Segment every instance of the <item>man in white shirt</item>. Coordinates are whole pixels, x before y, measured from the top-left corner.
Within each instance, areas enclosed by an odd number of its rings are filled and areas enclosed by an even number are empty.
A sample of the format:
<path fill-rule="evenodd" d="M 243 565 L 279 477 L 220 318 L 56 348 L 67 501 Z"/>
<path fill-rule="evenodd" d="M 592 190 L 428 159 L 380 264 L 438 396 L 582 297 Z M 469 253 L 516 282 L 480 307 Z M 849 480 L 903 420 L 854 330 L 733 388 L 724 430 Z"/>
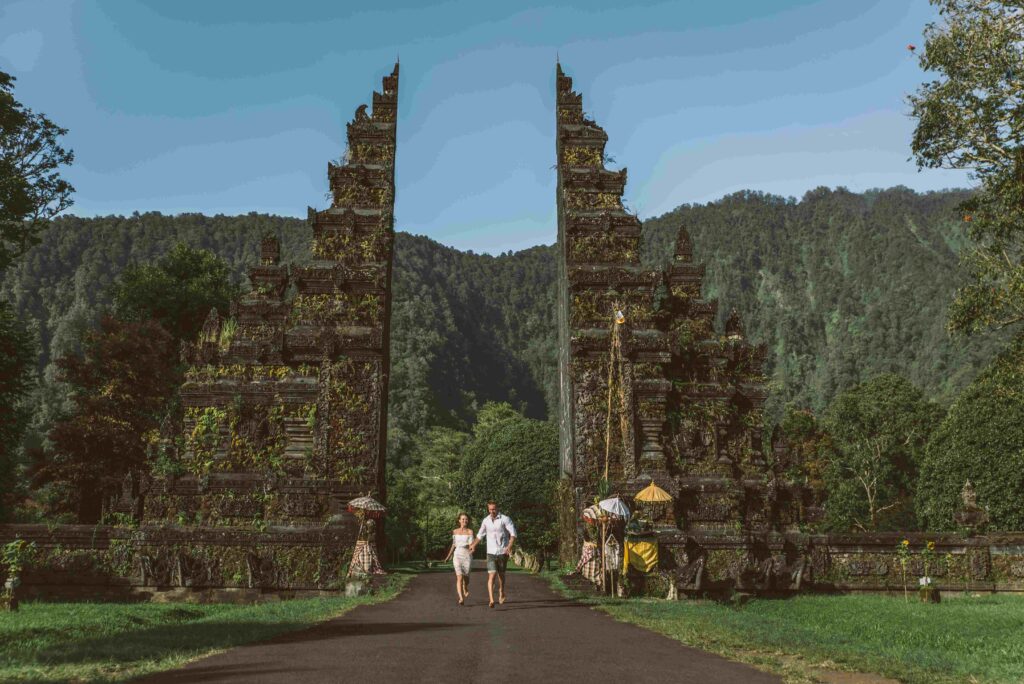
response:
<path fill-rule="evenodd" d="M 474 550 L 478 543 L 486 538 L 488 573 L 488 583 L 489 607 L 494 608 L 494 599 L 493 586 L 495 577 L 497 574 L 499 587 L 499 603 L 504 604 L 507 598 L 505 586 L 505 573 L 508 559 L 516 539 L 516 529 L 511 519 L 506 515 L 499 513 L 497 504 L 493 502 L 487 502 L 488 516 L 483 519 L 476 539 L 470 549 Z"/>

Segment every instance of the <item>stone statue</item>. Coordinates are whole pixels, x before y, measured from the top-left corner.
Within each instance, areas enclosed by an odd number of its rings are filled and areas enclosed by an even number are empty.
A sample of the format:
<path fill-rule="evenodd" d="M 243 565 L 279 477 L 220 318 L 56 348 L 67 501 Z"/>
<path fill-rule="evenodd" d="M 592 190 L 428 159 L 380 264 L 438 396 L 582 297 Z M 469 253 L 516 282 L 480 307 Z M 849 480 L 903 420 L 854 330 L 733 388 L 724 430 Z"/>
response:
<path fill-rule="evenodd" d="M 955 522 L 966 530 L 968 534 L 972 534 L 983 531 L 989 520 L 987 512 L 978 506 L 976 493 L 972 484 L 968 478 L 961 491 L 962 509 L 953 514 Z"/>
<path fill-rule="evenodd" d="M 963 511 L 976 511 L 978 510 L 976 493 L 970 480 L 967 479 L 961 491 L 961 496 L 963 503 Z"/>

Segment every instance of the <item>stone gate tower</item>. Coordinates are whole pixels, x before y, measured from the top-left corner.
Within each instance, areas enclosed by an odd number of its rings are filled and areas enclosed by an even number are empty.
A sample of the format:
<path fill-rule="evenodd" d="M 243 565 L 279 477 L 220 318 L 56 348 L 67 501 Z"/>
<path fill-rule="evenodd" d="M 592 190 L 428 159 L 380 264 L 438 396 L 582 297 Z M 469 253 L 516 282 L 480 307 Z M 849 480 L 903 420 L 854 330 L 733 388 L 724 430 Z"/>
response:
<path fill-rule="evenodd" d="M 145 519 L 209 527 L 262 528 L 286 525 L 293 529 L 345 521 L 345 502 L 364 492 L 384 497 L 389 349 L 390 294 L 393 244 L 394 173 L 399 69 L 397 63 L 372 100 L 372 111 L 362 104 L 347 127 L 347 150 L 341 164 L 329 163 L 327 169 L 332 201 L 329 209 L 308 211 L 313 234 L 312 261 L 302 266 L 280 264 L 277 238 L 263 239 L 260 264 L 249 271 L 252 291 L 233 303 L 228 317 L 212 311 L 199 340 L 182 351 L 189 366 L 181 394 L 185 411 L 175 471 L 156 478 L 145 499 Z"/>
<path fill-rule="evenodd" d="M 680 529 L 692 535 L 781 531 L 798 524 L 795 501 L 804 494 L 782 478 L 789 452 L 780 439 L 774 439 L 770 454 L 765 445 L 762 408 L 766 395 L 762 370 L 766 348 L 747 344 L 738 314 L 732 312 L 721 331 L 716 330 L 717 302 L 702 300 L 703 265 L 693 263 L 691 240 L 680 226 L 673 263 L 664 271 L 647 269 L 640 262 L 641 223 L 621 203 L 627 173 L 605 169 L 607 133 L 584 113 L 582 96 L 572 90 L 572 80 L 556 67 L 558 185 L 558 295 L 561 467 L 575 494 L 576 512 L 589 502 L 606 470 L 611 489 L 627 498 L 652 480 L 673 495 L 675 506 L 662 520 L 667 538 Z"/>

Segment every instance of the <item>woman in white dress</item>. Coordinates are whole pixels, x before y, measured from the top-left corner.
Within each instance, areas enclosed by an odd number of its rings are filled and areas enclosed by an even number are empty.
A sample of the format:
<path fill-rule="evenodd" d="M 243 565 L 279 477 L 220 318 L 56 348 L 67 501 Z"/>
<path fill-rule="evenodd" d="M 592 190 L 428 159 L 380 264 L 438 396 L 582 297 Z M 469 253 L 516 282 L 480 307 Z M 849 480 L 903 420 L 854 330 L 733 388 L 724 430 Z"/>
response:
<path fill-rule="evenodd" d="M 471 528 L 469 516 L 465 513 L 460 513 L 457 518 L 459 527 L 452 531 L 452 544 L 445 559 L 446 563 L 454 554 L 453 562 L 456 578 L 456 586 L 458 597 L 458 604 L 462 606 L 469 593 L 468 588 L 472 557 L 470 546 L 475 536 Z"/>

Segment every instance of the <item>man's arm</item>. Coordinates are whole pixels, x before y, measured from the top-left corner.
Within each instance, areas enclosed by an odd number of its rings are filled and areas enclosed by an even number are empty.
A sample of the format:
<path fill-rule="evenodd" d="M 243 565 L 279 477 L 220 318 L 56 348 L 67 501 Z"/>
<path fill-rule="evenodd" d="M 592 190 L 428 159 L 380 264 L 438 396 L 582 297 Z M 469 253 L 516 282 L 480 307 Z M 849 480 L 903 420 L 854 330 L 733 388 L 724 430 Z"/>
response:
<path fill-rule="evenodd" d="M 475 538 L 470 547 L 471 554 L 474 551 L 480 540 L 484 539 L 486 535 L 485 528 L 485 522 L 482 520 L 480 528 Z"/>
<path fill-rule="evenodd" d="M 512 549 L 517 538 L 517 532 L 514 524 L 511 519 L 506 517 L 506 529 L 510 535 L 509 542 L 507 550 L 507 554 L 511 556 Z"/>

